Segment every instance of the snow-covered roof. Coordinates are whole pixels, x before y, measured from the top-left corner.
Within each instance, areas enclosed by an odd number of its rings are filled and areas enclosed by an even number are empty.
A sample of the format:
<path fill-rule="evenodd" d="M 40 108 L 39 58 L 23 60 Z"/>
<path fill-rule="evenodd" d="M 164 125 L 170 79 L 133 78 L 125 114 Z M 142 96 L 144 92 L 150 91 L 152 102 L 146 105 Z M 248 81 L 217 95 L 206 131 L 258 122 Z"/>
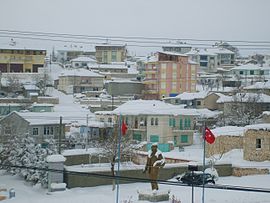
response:
<path fill-rule="evenodd" d="M 119 107 L 112 111 L 105 111 L 104 113 L 101 111 L 95 113 L 98 114 L 105 114 L 109 115 L 113 114 L 122 115 L 171 115 L 175 116 L 180 115 L 186 115 L 202 117 L 207 118 L 211 117 L 215 117 L 220 112 L 214 112 L 207 109 L 185 109 L 178 105 L 174 105 L 166 103 L 161 101 L 155 100 L 131 100 L 119 106 Z"/>
<path fill-rule="evenodd" d="M 90 57 L 86 56 L 80 56 L 76 58 L 71 60 L 71 62 L 96 62 L 96 60 Z"/>
<path fill-rule="evenodd" d="M 54 107 L 54 104 L 42 103 L 35 103 L 31 105 L 35 107 L 38 106 L 45 107 L 43 106 L 50 107 Z"/>
<path fill-rule="evenodd" d="M 64 76 L 79 76 L 83 77 L 81 76 L 96 77 L 102 77 L 103 79 L 103 76 L 99 74 L 89 70 L 83 69 L 69 69 L 67 70 L 63 70 L 59 76 L 59 77 Z"/>
<path fill-rule="evenodd" d="M 245 126 L 245 130 L 247 131 L 248 130 L 270 130 L 270 123 L 260 123 L 262 124 L 257 124 Z"/>
<path fill-rule="evenodd" d="M 45 51 L 47 50 L 37 47 L 35 47 L 31 45 L 31 47 L 27 46 L 23 47 L 24 46 L 16 46 L 18 45 L 14 46 L 10 46 L 6 45 L 6 46 L 1 45 L 1 48 L 0 49 L 11 50 L 25 50 L 40 51 Z"/>
<path fill-rule="evenodd" d="M 187 55 L 185 54 L 183 54 L 175 52 L 164 51 L 160 51 L 157 53 L 160 53 L 170 55 L 180 56 L 187 57 Z"/>
<path fill-rule="evenodd" d="M 92 68 L 105 69 L 128 69 L 128 67 L 124 64 L 93 64 L 89 63 L 88 65 L 87 63 L 88 68 Z"/>
<path fill-rule="evenodd" d="M 200 92 L 196 92 L 192 93 L 186 92 L 180 94 L 175 97 L 176 98 L 178 98 L 182 100 L 191 100 L 198 99 L 202 99 L 206 97 L 208 93 L 208 91 L 202 91 Z"/>
<path fill-rule="evenodd" d="M 257 89 L 270 89 L 270 81 L 266 81 L 268 82 L 257 82 L 254 84 L 243 88 L 246 89 L 250 89 L 248 90 Z"/>
<path fill-rule="evenodd" d="M 23 86 L 25 90 L 40 90 L 36 85 L 32 84 L 24 84 Z"/>
<path fill-rule="evenodd" d="M 65 162 L 66 158 L 62 155 L 58 154 L 59 155 L 51 155 L 47 156 L 46 161 L 50 163 L 53 162 Z"/>
<path fill-rule="evenodd" d="M 265 94 L 249 93 L 237 93 L 236 95 L 232 96 L 225 96 L 225 95 L 221 97 L 217 100 L 217 103 L 235 102 L 240 102 L 238 101 L 245 102 L 250 102 L 250 99 L 254 98 L 258 98 L 257 103 L 270 103 L 270 96 Z"/>
<path fill-rule="evenodd" d="M 157 55 L 153 55 L 148 57 L 147 58 L 146 62 L 157 62 L 158 60 L 158 56 Z"/>
<path fill-rule="evenodd" d="M 227 49 L 223 48 L 215 48 L 201 49 L 195 48 L 186 53 L 188 55 L 202 55 L 215 56 L 219 54 L 233 54 L 235 53 Z"/>
<path fill-rule="evenodd" d="M 104 43 L 106 44 L 97 44 L 96 47 L 126 47 L 126 45 L 124 44 L 110 44 Z"/>
<path fill-rule="evenodd" d="M 181 47 L 186 48 L 190 48 L 193 46 L 185 43 L 181 43 L 173 44 L 169 43 L 162 46 L 163 47 L 179 47 L 183 48 Z"/>
<path fill-rule="evenodd" d="M 260 70 L 263 68 L 257 65 L 251 64 L 244 64 L 246 65 L 237 66 L 233 68 L 231 68 L 232 72 L 234 70 Z"/>
<path fill-rule="evenodd" d="M 226 135 L 237 136 L 242 136 L 244 135 L 245 127 L 229 126 L 223 126 L 225 127 L 220 127 L 213 129 L 211 129 L 212 133 L 216 136 Z"/>
<path fill-rule="evenodd" d="M 56 49 L 57 52 L 64 52 L 73 51 L 88 52 L 95 52 L 95 50 L 94 46 L 90 45 L 89 47 L 89 44 L 86 48 L 86 46 L 78 45 L 71 45 L 69 46 L 66 45 L 58 47 Z"/>
<path fill-rule="evenodd" d="M 193 62 L 190 58 L 188 61 L 188 63 L 194 65 L 198 65 L 198 63 L 194 61 Z"/>
<path fill-rule="evenodd" d="M 234 52 L 224 48 L 211 48 L 207 50 L 211 51 L 210 52 L 218 54 L 234 54 Z"/>
<path fill-rule="evenodd" d="M 132 83 L 141 84 L 143 83 L 139 81 L 135 81 L 130 79 L 114 78 L 116 79 L 105 81 L 105 83 Z"/>

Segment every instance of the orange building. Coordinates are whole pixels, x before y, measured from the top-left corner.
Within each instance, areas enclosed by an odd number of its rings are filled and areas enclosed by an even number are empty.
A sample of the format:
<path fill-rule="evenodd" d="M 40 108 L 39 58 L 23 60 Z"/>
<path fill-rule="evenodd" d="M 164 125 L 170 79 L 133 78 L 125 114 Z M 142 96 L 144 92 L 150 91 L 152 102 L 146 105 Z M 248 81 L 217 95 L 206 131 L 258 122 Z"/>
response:
<path fill-rule="evenodd" d="M 197 63 L 189 60 L 187 55 L 171 52 L 158 52 L 147 61 L 145 67 L 145 76 L 144 85 L 145 83 L 144 99 L 161 99 L 165 97 L 178 95 L 179 93 L 188 92 L 196 92 L 197 68 Z"/>

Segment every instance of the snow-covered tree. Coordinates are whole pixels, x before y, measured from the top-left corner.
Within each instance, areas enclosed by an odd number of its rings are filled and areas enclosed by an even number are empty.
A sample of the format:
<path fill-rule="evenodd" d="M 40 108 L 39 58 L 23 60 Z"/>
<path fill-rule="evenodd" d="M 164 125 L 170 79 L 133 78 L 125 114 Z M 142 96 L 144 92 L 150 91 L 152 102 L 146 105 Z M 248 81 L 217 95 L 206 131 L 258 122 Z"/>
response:
<path fill-rule="evenodd" d="M 40 144 L 35 144 L 34 140 L 31 136 L 27 135 L 20 139 L 16 136 L 12 142 L 13 143 L 8 143 L 3 147 L 1 152 L 0 152 L 3 156 L 1 162 L 4 166 L 3 168 L 12 174 L 17 174 L 21 175 L 24 179 L 33 183 L 33 184 L 40 183 L 45 187 L 47 183 L 47 170 L 40 170 L 30 169 L 33 167 L 46 169 L 46 156 L 57 153 L 55 142 L 53 139 L 48 140 L 48 145 L 46 148 L 42 148 Z M 26 167 L 31 167 L 29 168 L 24 168 Z M 16 166 L 18 167 L 11 167 Z"/>

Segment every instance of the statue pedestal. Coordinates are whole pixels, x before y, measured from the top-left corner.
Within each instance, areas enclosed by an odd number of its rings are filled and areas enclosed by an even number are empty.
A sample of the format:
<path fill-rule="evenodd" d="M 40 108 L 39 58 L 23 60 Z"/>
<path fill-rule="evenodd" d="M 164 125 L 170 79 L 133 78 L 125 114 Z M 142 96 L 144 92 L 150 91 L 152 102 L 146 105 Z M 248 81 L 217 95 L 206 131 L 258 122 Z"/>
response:
<path fill-rule="evenodd" d="M 160 190 L 154 191 L 150 190 L 146 191 L 148 190 L 144 191 L 138 191 L 138 196 L 139 194 L 138 200 L 141 201 L 158 202 L 164 201 L 168 201 L 169 199 L 169 195 L 170 191 L 166 190 Z"/>

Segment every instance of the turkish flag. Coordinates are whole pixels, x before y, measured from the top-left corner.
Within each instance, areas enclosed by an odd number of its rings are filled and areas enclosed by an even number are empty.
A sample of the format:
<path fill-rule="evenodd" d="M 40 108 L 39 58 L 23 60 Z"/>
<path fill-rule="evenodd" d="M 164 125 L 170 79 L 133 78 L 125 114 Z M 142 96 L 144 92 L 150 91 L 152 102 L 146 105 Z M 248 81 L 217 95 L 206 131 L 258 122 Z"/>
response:
<path fill-rule="evenodd" d="M 209 144 L 213 144 L 215 140 L 215 136 L 214 135 L 209 128 L 206 127 L 205 130 L 205 139 Z"/>
<path fill-rule="evenodd" d="M 122 124 L 121 129 L 122 135 L 125 135 L 127 131 L 128 128 L 124 121 L 122 121 Z"/>

